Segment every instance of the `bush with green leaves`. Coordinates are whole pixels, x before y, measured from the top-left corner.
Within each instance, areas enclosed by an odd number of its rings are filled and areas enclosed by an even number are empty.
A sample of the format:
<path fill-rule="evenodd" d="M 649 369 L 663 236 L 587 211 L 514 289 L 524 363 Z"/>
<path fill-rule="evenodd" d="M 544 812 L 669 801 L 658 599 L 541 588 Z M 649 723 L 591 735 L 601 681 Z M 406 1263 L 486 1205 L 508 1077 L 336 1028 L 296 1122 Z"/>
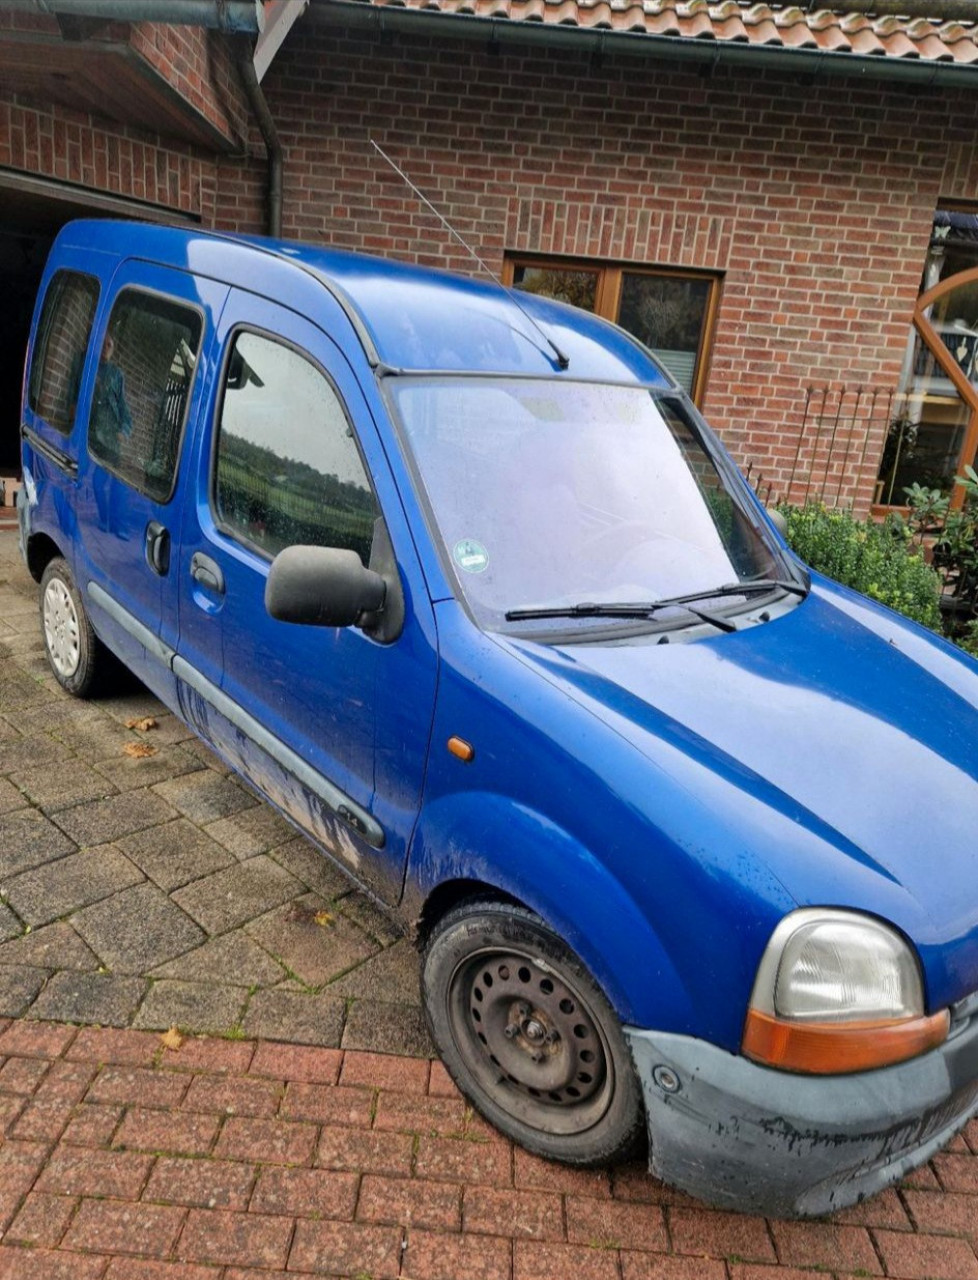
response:
<path fill-rule="evenodd" d="M 909 530 L 899 518 L 888 518 L 881 522 L 857 520 L 847 509 L 831 510 L 814 501 L 800 508 L 787 505 L 779 507 L 787 522 L 787 541 L 799 557 L 814 569 L 935 630 L 941 627 L 941 582 L 939 576 L 925 561 L 918 545 L 913 541 Z"/>

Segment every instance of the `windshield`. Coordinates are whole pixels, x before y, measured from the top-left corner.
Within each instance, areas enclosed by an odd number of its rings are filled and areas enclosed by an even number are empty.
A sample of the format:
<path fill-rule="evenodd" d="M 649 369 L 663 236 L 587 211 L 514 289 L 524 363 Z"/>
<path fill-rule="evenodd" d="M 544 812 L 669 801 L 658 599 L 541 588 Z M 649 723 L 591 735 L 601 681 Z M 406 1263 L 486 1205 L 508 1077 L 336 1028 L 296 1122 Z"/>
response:
<path fill-rule="evenodd" d="M 703 445 L 693 419 L 678 397 L 651 393 L 647 388 L 529 379 L 429 377 L 392 379 L 385 386 L 396 403 L 444 549 L 462 594 L 482 626 L 510 628 L 505 616 L 524 609 L 663 599 L 786 572 L 748 514 L 743 495 L 732 490 Z"/>

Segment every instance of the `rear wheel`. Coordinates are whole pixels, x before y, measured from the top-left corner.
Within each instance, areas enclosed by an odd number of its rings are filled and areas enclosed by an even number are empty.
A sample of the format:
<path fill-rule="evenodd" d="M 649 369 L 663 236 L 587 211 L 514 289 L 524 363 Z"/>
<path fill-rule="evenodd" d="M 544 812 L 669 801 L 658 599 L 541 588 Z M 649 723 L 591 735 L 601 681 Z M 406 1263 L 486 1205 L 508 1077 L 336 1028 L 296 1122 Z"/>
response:
<path fill-rule="evenodd" d="M 617 1016 L 587 970 L 558 937 L 527 909 L 506 903 L 472 901 L 453 910 L 434 928 L 423 955 L 422 985 L 429 1028 L 450 1074 L 475 1107 L 496 1127 L 535 1154 L 580 1166 L 599 1165 L 633 1155 L 644 1135 L 640 1089 Z"/>
<path fill-rule="evenodd" d="M 61 686 L 73 696 L 84 697 L 89 694 L 99 675 L 106 656 L 94 632 L 67 561 L 60 557 L 54 557 L 45 568 L 40 585 L 40 612 L 46 654 L 53 673 Z"/>

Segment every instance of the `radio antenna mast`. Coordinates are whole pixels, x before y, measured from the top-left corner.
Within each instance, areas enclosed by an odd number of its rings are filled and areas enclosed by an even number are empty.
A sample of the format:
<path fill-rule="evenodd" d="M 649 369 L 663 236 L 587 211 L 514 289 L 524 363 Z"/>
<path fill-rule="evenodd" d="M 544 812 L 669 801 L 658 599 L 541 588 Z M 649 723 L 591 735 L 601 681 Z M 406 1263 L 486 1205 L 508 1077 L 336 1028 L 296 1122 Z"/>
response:
<path fill-rule="evenodd" d="M 505 293 L 553 351 L 560 369 L 566 369 L 569 365 L 569 357 L 562 351 L 524 307 L 517 296 L 516 291 L 503 284 L 485 262 L 462 237 L 435 206 L 419 189 L 404 172 L 384 151 L 374 139 L 370 138 L 370 144 L 405 183 L 417 197 L 434 215 L 475 261 L 483 272 Z"/>

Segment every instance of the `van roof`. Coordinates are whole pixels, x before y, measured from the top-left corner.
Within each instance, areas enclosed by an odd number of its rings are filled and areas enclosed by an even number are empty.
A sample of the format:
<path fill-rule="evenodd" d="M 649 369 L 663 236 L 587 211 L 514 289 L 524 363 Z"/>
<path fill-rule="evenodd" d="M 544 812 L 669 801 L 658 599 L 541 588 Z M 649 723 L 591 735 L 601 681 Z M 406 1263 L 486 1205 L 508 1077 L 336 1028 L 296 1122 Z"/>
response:
<path fill-rule="evenodd" d="M 132 222 L 89 220 L 70 223 L 58 234 L 51 262 L 62 245 L 110 254 L 114 260 L 141 258 L 216 278 L 289 306 L 314 320 L 324 286 L 347 312 L 372 363 L 397 369 L 549 375 L 668 386 L 672 382 L 638 341 L 616 327 L 580 309 L 523 292 L 516 295 L 499 284 L 366 255 L 290 241 Z"/>

